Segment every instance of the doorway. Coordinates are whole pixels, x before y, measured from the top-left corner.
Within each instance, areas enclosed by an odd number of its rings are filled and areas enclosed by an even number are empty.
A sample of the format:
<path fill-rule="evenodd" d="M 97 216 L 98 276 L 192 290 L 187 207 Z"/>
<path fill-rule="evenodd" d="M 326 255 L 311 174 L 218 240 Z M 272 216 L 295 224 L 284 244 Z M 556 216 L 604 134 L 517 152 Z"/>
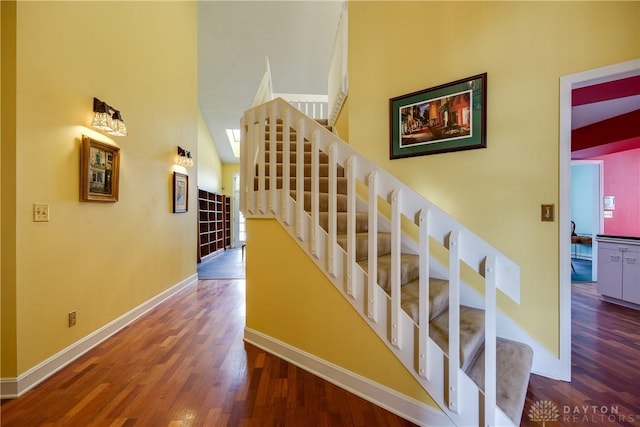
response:
<path fill-rule="evenodd" d="M 572 281 L 597 282 L 597 277 L 597 245 L 596 236 L 603 233 L 602 197 L 603 193 L 603 160 L 571 160 L 571 215 L 572 233 L 571 248 L 572 270 Z"/>
<path fill-rule="evenodd" d="M 240 193 L 240 174 L 233 174 L 233 225 L 234 247 L 243 247 L 246 240 L 246 221 L 244 215 L 239 211 Z"/>
<path fill-rule="evenodd" d="M 560 236 L 571 236 L 571 211 L 570 207 L 571 191 L 571 141 L 572 119 L 572 90 L 579 88 L 640 74 L 640 58 L 630 61 L 566 76 L 560 77 L 560 101 L 559 194 L 559 230 Z M 559 245 L 559 282 L 560 290 L 559 294 L 560 322 L 560 357 L 559 378 L 566 381 L 571 381 L 571 240 L 567 238 L 559 238 Z"/>

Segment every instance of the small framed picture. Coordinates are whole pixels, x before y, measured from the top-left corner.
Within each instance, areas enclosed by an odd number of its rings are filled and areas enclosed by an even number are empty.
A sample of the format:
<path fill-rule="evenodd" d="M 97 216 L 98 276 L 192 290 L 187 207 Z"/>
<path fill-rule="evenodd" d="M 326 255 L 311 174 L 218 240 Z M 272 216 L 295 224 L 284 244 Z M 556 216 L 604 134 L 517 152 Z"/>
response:
<path fill-rule="evenodd" d="M 94 202 L 117 202 L 119 189 L 119 160 L 120 148 L 115 146 L 100 142 L 83 135 L 80 159 L 80 200 Z"/>
<path fill-rule="evenodd" d="M 485 73 L 390 99 L 390 158 L 392 159 L 457 151 L 481 148 L 486 148 L 486 110 L 487 74 Z"/>
<path fill-rule="evenodd" d="M 176 172 L 174 172 L 173 177 L 173 213 L 183 213 L 188 211 L 188 175 Z"/>

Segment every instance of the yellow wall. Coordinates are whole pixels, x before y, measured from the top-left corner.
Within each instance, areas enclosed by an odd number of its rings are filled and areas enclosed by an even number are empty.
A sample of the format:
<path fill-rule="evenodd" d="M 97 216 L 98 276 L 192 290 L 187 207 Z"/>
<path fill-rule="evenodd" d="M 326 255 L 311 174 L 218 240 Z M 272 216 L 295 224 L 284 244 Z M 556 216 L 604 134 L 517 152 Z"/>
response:
<path fill-rule="evenodd" d="M 221 181 L 222 165 L 220 158 L 215 148 L 214 143 L 207 126 L 201 113 L 199 111 L 198 118 L 198 154 L 196 159 L 198 166 L 198 187 L 210 192 L 219 193 L 223 184 Z"/>
<path fill-rule="evenodd" d="M 16 133 L 16 55 L 15 51 L 16 45 L 15 23 L 16 15 L 16 2 L 2 1 L 0 5 L 1 21 L 0 31 L 1 43 L 1 77 L 0 81 L 1 107 L 0 124 L 1 128 L 0 173 L 0 238 L 0 300 L 1 328 L 0 332 L 1 342 L 0 366 L 2 367 L 2 376 L 5 371 L 15 374 L 17 369 L 16 346 L 16 309 L 15 305 L 16 295 L 15 283 L 16 279 L 16 259 L 14 250 L 16 241 L 15 224 L 16 218 L 14 206 L 16 197 L 15 182 L 15 165 L 16 151 L 14 142 Z"/>
<path fill-rule="evenodd" d="M 559 203 L 559 80 L 562 76 L 640 57 L 640 2 L 349 2 L 349 78 L 350 84 L 348 118 L 349 143 L 464 224 L 521 265 L 522 289 L 520 306 L 501 297 L 499 306 L 556 355 L 559 348 L 559 246 L 558 223 L 540 223 L 540 204 Z M 487 149 L 389 161 L 389 98 L 456 80 L 484 72 L 488 73 Z"/>
<path fill-rule="evenodd" d="M 222 169 L 222 193 L 231 197 L 233 197 L 233 178 L 235 174 L 240 174 L 240 163 L 234 164 L 223 164 Z"/>
<path fill-rule="evenodd" d="M 16 339 L 7 345 L 3 329 L 2 377 L 12 377 L 20 374 L 164 290 L 195 274 L 196 266 L 196 179 L 191 176 L 189 213 L 172 214 L 172 172 L 185 170 L 174 165 L 177 144 L 197 154 L 198 144 L 197 61 L 197 5 L 193 2 L 131 2 L 19 2 L 17 6 L 16 133 L 14 141 L 5 141 L 3 125 L 3 152 L 15 150 L 16 197 L 12 207 L 5 204 L 5 183 L 3 178 L 2 289 L 4 294 L 14 293 Z M 119 202 L 106 204 L 79 202 L 79 146 L 83 134 L 121 147 Z M 130 133 L 126 138 L 109 137 L 89 129 L 94 95 L 121 110 Z M 49 203 L 51 219 L 48 223 L 32 223 L 32 203 Z M 15 254 L 15 277 L 5 282 L 5 262 L 9 251 Z M 15 243 L 5 233 L 5 215 L 15 212 Z M 77 310 L 77 326 L 67 328 L 67 312 Z M 3 297 L 3 317 L 7 303 Z M 6 160 L 3 154 L 3 174 Z"/>
<path fill-rule="evenodd" d="M 248 219 L 247 224 L 247 244 L 246 255 L 247 277 L 247 327 L 251 328 L 369 379 L 432 406 L 437 406 L 391 351 L 387 349 L 379 338 L 276 220 L 266 219 Z"/>

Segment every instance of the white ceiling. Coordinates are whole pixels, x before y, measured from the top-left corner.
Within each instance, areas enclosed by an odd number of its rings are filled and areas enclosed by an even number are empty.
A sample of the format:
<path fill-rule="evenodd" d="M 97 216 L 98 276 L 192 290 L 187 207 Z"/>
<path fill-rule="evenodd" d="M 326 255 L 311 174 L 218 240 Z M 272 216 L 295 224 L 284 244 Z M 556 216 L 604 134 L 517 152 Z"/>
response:
<path fill-rule="evenodd" d="M 198 58 L 199 100 L 200 108 L 217 150 L 223 163 L 237 163 L 226 135 L 226 128 L 239 128 L 240 117 L 250 105 L 264 72 L 265 57 L 269 57 L 274 93 L 327 94 L 327 78 L 331 53 L 343 1 L 198 1 Z"/>

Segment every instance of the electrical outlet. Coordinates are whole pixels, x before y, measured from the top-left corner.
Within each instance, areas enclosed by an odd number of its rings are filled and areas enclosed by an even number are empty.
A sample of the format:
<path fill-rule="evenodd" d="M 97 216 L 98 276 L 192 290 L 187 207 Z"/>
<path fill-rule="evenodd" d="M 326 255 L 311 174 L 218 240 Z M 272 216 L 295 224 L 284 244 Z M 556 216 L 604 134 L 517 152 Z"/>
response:
<path fill-rule="evenodd" d="M 72 327 L 76 325 L 76 311 L 73 311 L 68 313 L 68 327 Z"/>
<path fill-rule="evenodd" d="M 49 204 L 33 203 L 33 222 L 49 222 Z"/>

